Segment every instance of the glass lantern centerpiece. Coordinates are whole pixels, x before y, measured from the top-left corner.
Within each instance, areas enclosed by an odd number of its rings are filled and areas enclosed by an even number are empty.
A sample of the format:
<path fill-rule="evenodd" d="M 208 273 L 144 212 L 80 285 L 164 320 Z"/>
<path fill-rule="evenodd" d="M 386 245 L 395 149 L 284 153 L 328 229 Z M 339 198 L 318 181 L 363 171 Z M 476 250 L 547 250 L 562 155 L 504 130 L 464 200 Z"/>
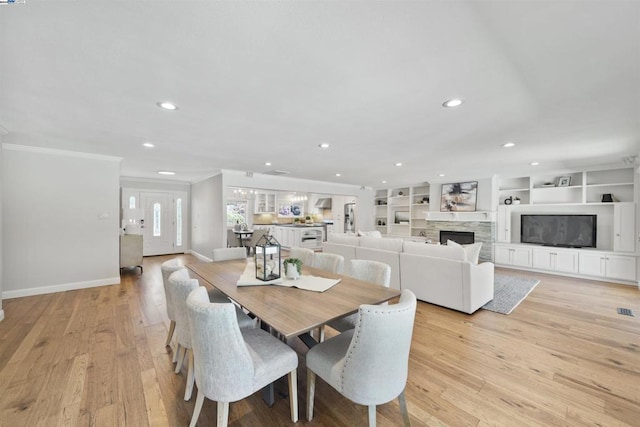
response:
<path fill-rule="evenodd" d="M 265 281 L 275 280 L 281 278 L 281 247 L 278 241 L 272 236 L 264 234 L 258 241 L 255 246 L 255 256 L 256 278 Z"/>

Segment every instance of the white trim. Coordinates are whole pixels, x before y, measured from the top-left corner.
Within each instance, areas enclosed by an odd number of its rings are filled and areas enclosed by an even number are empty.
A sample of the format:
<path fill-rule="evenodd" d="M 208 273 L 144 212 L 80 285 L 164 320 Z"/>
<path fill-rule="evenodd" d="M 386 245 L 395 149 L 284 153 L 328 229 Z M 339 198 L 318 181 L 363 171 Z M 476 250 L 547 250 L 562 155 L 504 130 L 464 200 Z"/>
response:
<path fill-rule="evenodd" d="M 188 250 L 184 252 L 187 253 L 188 253 L 193 255 L 199 259 L 199 260 L 207 262 L 213 262 L 213 259 L 200 254 L 197 252 L 192 250 Z"/>
<path fill-rule="evenodd" d="M 4 318 L 4 312 L 1 308 L 0 310 L 0 320 L 1 322 Z"/>
<path fill-rule="evenodd" d="M 9 299 L 37 295 L 81 289 L 110 285 L 119 285 L 121 282 L 120 276 L 115 277 L 82 282 L 78 282 L 56 285 L 9 291 L 2 292 L 2 299 Z"/>
<path fill-rule="evenodd" d="M 98 154 L 79 152 L 64 150 L 32 146 L 5 143 L 1 145 L 3 149 L 8 150 L 30 152 L 71 157 L 77 157 L 90 159 L 110 161 L 117 162 L 121 162 L 124 158 L 118 157 Z"/>

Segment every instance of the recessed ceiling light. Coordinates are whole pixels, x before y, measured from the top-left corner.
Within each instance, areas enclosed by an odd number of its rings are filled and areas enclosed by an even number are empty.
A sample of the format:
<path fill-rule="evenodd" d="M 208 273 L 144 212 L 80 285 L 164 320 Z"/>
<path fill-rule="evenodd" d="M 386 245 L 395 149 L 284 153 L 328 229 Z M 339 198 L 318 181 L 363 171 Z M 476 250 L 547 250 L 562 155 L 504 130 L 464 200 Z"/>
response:
<path fill-rule="evenodd" d="M 146 142 L 142 144 L 144 147 L 149 148 L 154 148 L 155 146 L 155 145 L 149 142 Z"/>
<path fill-rule="evenodd" d="M 397 162 L 396 161 L 395 166 L 399 167 L 403 165 L 401 162 Z"/>
<path fill-rule="evenodd" d="M 341 173 L 336 173 L 335 175 L 336 177 L 340 177 L 341 175 Z"/>
<path fill-rule="evenodd" d="M 265 162 L 265 166 L 270 166 L 273 164 L 270 162 Z"/>
<path fill-rule="evenodd" d="M 461 99 L 454 98 L 446 101 L 441 105 L 446 108 L 450 108 L 457 107 L 463 104 L 464 101 Z"/>
<path fill-rule="evenodd" d="M 441 173 L 437 175 L 440 177 L 445 177 L 445 174 Z"/>
<path fill-rule="evenodd" d="M 502 145 L 505 148 L 510 148 L 516 145 L 512 142 L 508 142 Z"/>
<path fill-rule="evenodd" d="M 328 143 L 322 143 L 317 146 L 322 149 L 326 149 L 330 147 L 330 144 Z"/>
<path fill-rule="evenodd" d="M 175 175 L 176 173 L 172 171 L 158 171 L 158 174 L 163 175 Z"/>
<path fill-rule="evenodd" d="M 530 165 L 533 166 L 538 166 L 539 164 L 539 162 L 531 162 Z"/>
<path fill-rule="evenodd" d="M 384 180 L 380 182 L 383 184 L 386 184 L 387 182 L 388 181 Z"/>
<path fill-rule="evenodd" d="M 157 102 L 157 105 L 161 108 L 167 110 L 173 111 L 178 109 L 178 106 L 170 102 L 166 101 L 160 101 L 162 102 Z"/>

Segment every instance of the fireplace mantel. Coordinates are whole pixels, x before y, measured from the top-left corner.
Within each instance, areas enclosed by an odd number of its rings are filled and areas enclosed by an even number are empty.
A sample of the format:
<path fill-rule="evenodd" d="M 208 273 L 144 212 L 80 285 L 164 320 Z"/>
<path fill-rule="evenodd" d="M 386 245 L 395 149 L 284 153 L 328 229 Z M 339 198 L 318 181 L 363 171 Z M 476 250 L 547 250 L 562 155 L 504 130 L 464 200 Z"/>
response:
<path fill-rule="evenodd" d="M 466 222 L 495 222 L 495 213 L 491 211 L 478 211 L 474 212 L 426 212 L 426 221 L 443 221 Z"/>

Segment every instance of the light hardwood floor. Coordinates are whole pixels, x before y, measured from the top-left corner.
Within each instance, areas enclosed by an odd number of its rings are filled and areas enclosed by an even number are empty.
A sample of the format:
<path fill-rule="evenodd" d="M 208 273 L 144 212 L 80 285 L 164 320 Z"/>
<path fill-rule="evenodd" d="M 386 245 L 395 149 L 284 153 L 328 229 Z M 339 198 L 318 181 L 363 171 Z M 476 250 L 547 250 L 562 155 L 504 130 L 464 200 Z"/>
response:
<path fill-rule="evenodd" d="M 510 316 L 480 310 L 471 316 L 419 302 L 410 359 L 406 398 L 413 426 L 457 426 L 592 425 L 601 426 L 640 425 L 640 318 L 617 315 L 616 307 L 632 308 L 640 316 L 640 291 L 634 287 L 509 270 L 501 273 L 542 279 L 540 284 Z M 187 426 L 196 401 L 183 402 L 185 376 L 172 373 L 171 351 L 164 346 L 168 325 L 159 264 L 170 257 L 151 257 L 144 260 L 144 275 L 137 270 L 126 271 L 120 285 L 8 300 L 4 301 L 5 319 L 0 325 L 0 426 L 165 426 Z M 300 353 L 299 383 L 300 425 L 349 426 L 366 425 L 366 408 L 348 402 L 319 379 L 316 390 L 315 419 L 309 424 L 305 419 L 306 371 L 304 367 L 304 346 L 293 344 Z M 230 406 L 229 426 L 291 426 L 285 380 L 276 385 L 276 404 L 269 409 L 257 394 Z M 378 407 L 379 426 L 398 426 L 401 420 L 397 400 Z M 198 425 L 214 425 L 217 414 L 214 402 L 205 401 Z M 181 256 L 186 262 L 196 262 L 195 257 Z"/>

